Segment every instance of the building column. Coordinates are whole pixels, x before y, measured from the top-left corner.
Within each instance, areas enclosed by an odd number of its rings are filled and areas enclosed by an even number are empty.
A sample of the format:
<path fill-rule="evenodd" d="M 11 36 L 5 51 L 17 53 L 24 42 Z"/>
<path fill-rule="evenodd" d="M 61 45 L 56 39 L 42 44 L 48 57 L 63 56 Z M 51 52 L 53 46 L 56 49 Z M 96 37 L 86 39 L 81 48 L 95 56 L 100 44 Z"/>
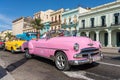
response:
<path fill-rule="evenodd" d="M 111 40 L 111 30 L 108 30 L 108 43 L 107 47 L 112 47 Z"/>
<path fill-rule="evenodd" d="M 96 31 L 96 41 L 99 41 L 99 31 Z"/>
<path fill-rule="evenodd" d="M 86 36 L 89 37 L 89 32 L 86 32 Z"/>

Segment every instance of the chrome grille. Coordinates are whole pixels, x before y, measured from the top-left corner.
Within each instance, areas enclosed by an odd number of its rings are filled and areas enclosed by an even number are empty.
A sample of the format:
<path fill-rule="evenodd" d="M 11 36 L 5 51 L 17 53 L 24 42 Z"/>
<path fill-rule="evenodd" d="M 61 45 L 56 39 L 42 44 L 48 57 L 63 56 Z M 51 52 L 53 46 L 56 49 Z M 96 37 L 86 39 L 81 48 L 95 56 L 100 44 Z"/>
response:
<path fill-rule="evenodd" d="M 99 49 L 95 48 L 91 47 L 93 48 L 86 48 L 82 49 L 80 55 L 81 53 L 83 57 L 87 57 L 91 56 L 91 57 L 96 55 L 99 54 L 100 50 L 99 52 Z"/>

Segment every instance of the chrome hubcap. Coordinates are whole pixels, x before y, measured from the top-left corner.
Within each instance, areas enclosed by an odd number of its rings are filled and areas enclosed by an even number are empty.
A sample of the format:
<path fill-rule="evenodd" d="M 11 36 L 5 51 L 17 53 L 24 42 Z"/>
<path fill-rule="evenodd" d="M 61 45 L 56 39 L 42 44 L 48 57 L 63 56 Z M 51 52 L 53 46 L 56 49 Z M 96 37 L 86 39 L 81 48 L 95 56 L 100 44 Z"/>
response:
<path fill-rule="evenodd" d="M 29 51 L 27 50 L 26 49 L 25 55 L 26 57 L 30 57 Z"/>
<path fill-rule="evenodd" d="M 66 61 L 64 56 L 60 55 L 58 57 L 57 55 L 56 63 L 58 66 L 58 68 L 63 69 L 65 66 L 65 61 Z"/>

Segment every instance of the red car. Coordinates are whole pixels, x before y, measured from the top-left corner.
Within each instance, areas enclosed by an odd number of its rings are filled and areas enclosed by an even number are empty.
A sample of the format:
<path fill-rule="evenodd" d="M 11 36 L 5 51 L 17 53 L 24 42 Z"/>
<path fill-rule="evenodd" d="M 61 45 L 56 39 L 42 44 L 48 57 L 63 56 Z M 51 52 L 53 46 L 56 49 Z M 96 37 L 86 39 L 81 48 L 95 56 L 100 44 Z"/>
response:
<path fill-rule="evenodd" d="M 0 48 L 3 48 L 4 46 L 4 42 L 2 41 L 0 41 Z"/>

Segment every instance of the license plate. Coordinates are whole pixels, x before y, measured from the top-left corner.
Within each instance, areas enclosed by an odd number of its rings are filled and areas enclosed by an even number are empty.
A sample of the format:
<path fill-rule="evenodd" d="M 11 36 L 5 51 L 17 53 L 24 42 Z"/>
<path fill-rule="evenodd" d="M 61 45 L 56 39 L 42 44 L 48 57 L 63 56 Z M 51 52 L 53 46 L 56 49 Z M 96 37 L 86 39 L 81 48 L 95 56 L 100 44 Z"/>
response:
<path fill-rule="evenodd" d="M 92 58 L 94 60 L 92 61 L 96 61 L 100 60 L 100 57 L 99 56 L 96 56 Z"/>

